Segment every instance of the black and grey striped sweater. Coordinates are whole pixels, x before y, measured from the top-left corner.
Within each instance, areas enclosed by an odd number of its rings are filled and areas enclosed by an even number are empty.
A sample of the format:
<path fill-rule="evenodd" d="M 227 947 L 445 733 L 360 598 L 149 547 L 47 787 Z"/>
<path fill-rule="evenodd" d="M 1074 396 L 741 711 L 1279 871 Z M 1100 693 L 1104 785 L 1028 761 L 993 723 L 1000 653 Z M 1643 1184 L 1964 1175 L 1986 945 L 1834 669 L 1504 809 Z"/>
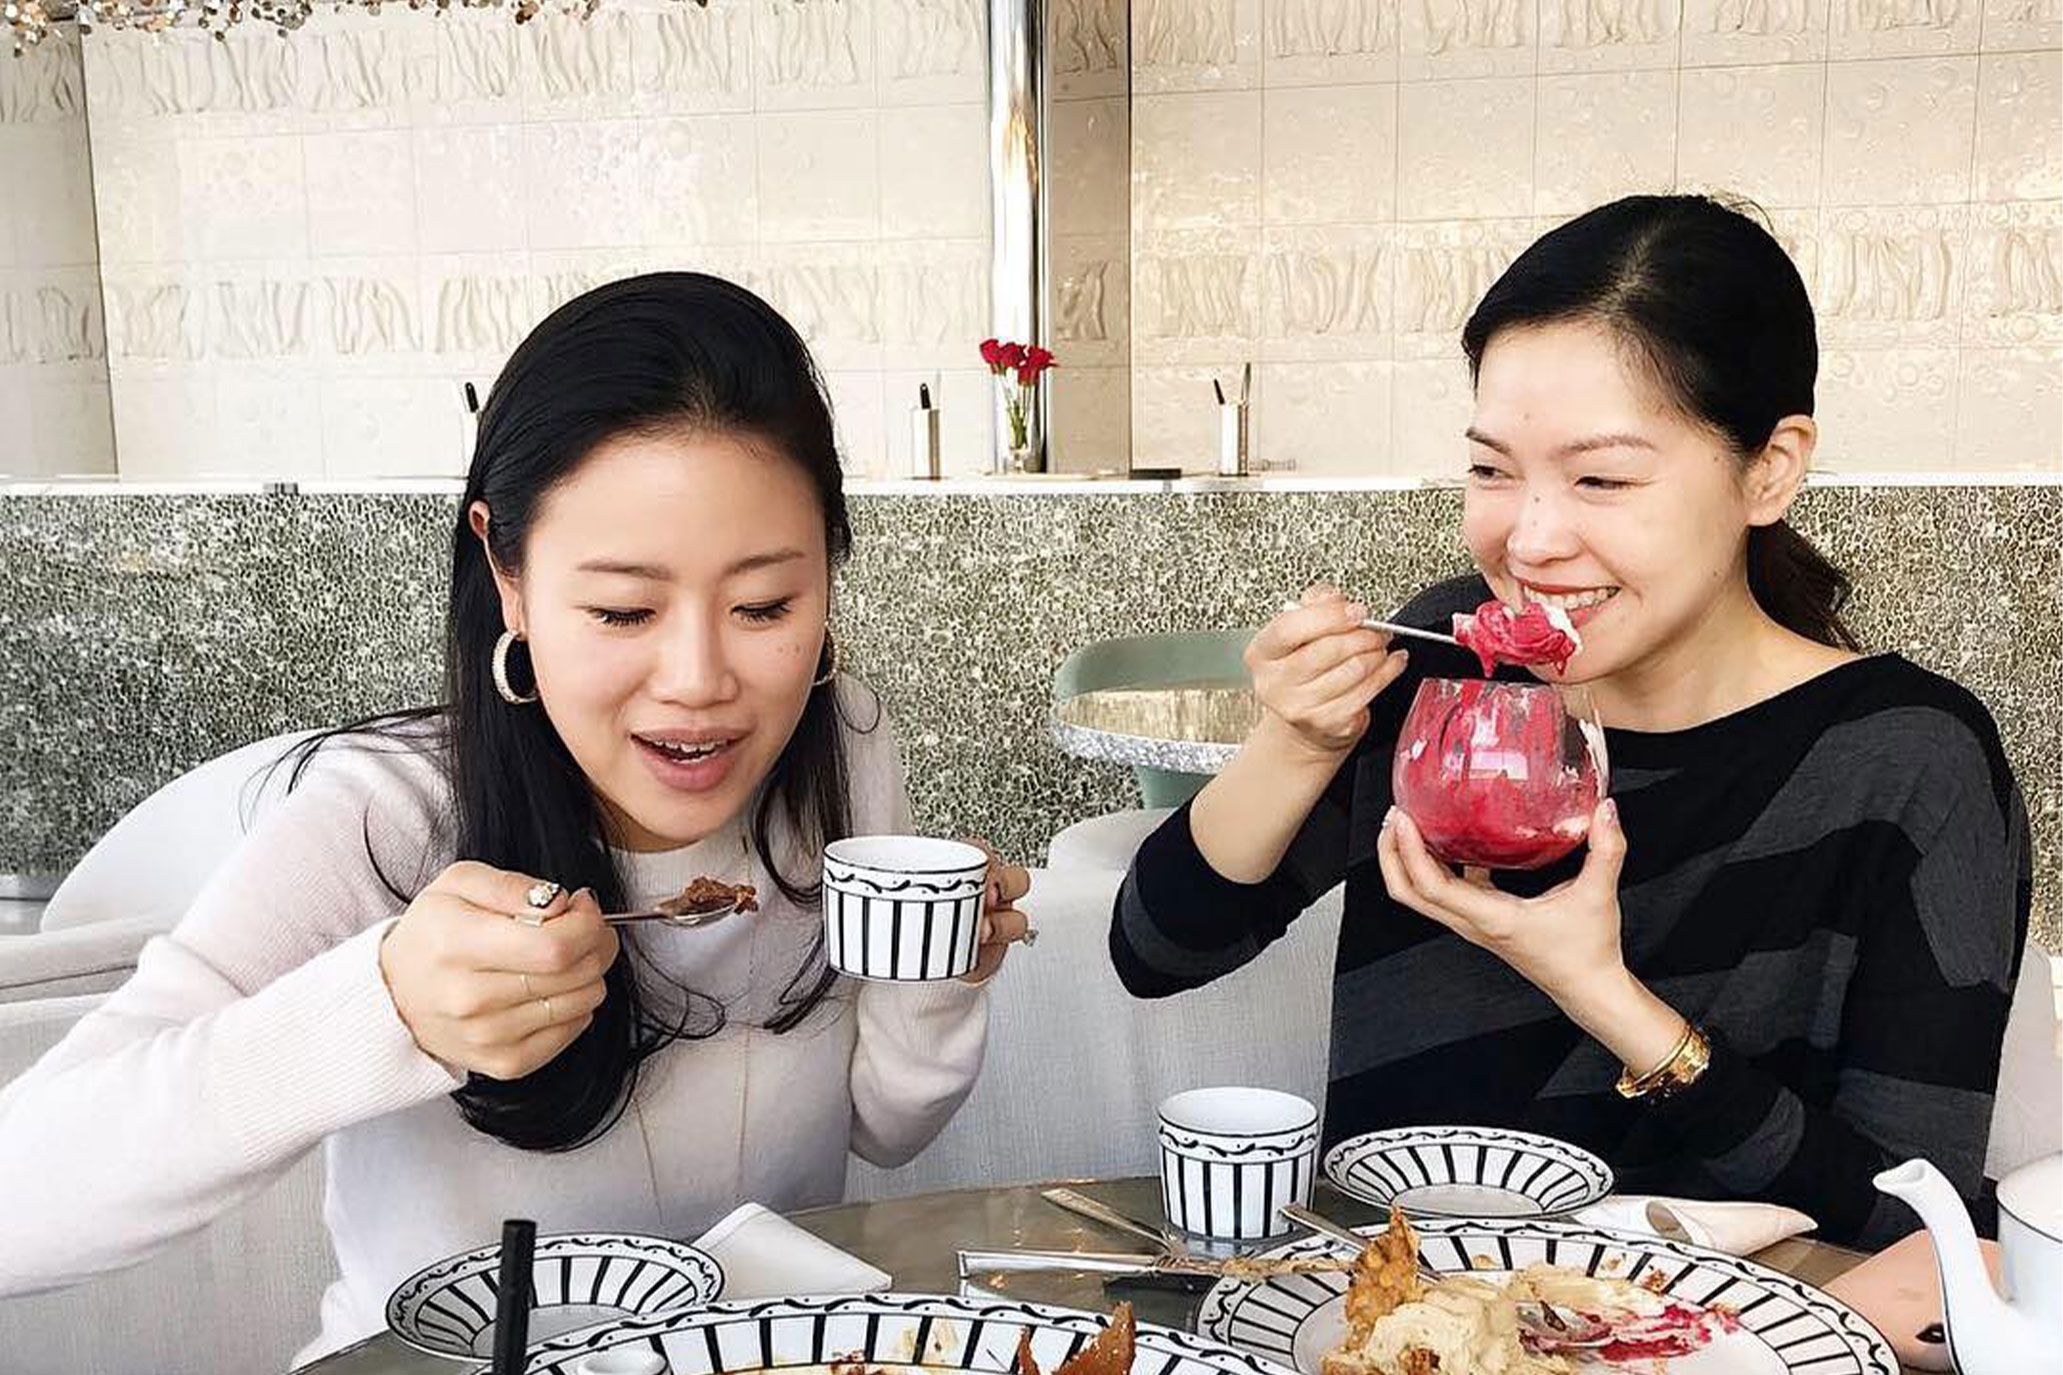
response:
<path fill-rule="evenodd" d="M 1663 1104 L 1628 1103 L 1613 1092 L 1620 1065 L 1505 964 L 1389 899 L 1375 861 L 1375 836 L 1391 801 L 1390 756 L 1418 679 L 1479 673 L 1466 657 L 1414 643 L 1411 670 L 1377 700 L 1371 726 L 1268 880 L 1243 886 L 1211 870 L 1192 840 L 1185 806 L 1141 847 L 1117 900 L 1109 946 L 1118 975 L 1136 996 L 1160 997 L 1204 984 L 1252 960 L 1319 896 L 1344 879 L 1345 908 L 1333 985 L 1326 1141 L 1405 1124 L 1488 1124 L 1536 1130 L 1590 1147 L 1615 1165 L 1623 1191 L 1776 1200 L 1813 1214 L 1826 1238 L 1878 1246 L 1916 1225 L 1904 1206 L 1874 1191 L 1871 1175 L 1911 1155 L 1924 1155 L 1977 1202 L 2004 1027 L 2030 910 L 2030 848 L 2025 810 L 1989 714 L 1967 691 L 1892 654 L 1862 658 L 1721 720 L 1667 734 L 1608 730 L 1612 783 L 1630 845 L 1620 887 L 1628 968 L 1713 1038 L 1714 1063 L 1694 1088 Z M 1437 585 L 1401 613 L 1406 623 L 1435 627 L 1488 595 L 1479 578 Z M 1536 893 L 1574 873 L 1582 851 L 1552 868 L 1497 878 L 1511 892 Z"/>

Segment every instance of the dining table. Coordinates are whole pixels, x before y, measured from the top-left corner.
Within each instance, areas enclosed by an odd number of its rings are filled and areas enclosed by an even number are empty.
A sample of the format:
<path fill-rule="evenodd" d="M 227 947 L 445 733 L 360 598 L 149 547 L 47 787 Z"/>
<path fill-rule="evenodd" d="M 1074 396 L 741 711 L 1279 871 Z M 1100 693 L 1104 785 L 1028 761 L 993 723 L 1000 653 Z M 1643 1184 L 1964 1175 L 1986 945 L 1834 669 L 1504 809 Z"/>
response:
<path fill-rule="evenodd" d="M 1139 1320 L 1193 1331 L 1202 1293 L 1074 1271 L 974 1275 L 963 1285 L 958 1252 L 1021 1250 L 1089 1252 L 1137 1251 L 1142 1242 L 1053 1205 L 1044 1190 L 1061 1184 L 1155 1227 L 1165 1222 L 1157 1176 L 1092 1181 L 1070 1180 L 959 1189 L 795 1211 L 786 1215 L 797 1225 L 892 1276 L 895 1292 L 929 1294 L 987 1293 L 1094 1311 L 1106 1311 L 1119 1299 L 1132 1301 Z M 480 1366 L 414 1351 L 391 1333 L 382 1333 L 299 1368 L 295 1375 L 468 1375 Z M 1822 1286 L 1866 1258 L 1859 1252 L 1798 1236 L 1756 1252 L 1751 1259 L 1812 1284 Z M 1353 1227 L 1383 1221 L 1381 1211 L 1337 1191 L 1321 1179 L 1315 1188 L 1312 1207 L 1328 1217 Z"/>

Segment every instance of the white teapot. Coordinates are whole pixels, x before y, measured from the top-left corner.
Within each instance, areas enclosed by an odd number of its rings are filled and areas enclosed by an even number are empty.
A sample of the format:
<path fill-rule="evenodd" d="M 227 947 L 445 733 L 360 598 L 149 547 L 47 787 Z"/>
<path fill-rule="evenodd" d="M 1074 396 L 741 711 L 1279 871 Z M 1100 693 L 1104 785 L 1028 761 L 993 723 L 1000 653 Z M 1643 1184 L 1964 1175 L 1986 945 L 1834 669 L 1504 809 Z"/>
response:
<path fill-rule="evenodd" d="M 1971 1220 L 1954 1188 L 1929 1161 L 1917 1158 L 1874 1177 L 1876 1187 L 1905 1201 L 1920 1217 L 1929 1232 L 1941 1278 L 1950 1357 L 1960 1375 L 2028 1375 L 2063 1352 L 2063 1154 L 2036 1160 L 2010 1174 L 1998 1185 L 1999 1235 L 2005 1296 L 1994 1288 L 1986 1269 Z"/>

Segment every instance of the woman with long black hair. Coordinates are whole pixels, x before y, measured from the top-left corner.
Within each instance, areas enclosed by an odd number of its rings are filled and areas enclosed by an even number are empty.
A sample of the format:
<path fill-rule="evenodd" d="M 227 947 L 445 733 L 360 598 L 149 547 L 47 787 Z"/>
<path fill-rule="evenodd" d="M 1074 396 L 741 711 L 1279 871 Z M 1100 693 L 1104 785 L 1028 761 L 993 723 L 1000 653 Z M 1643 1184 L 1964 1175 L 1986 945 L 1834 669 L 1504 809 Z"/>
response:
<path fill-rule="evenodd" d="M 378 1330 L 390 1287 L 426 1262 L 493 1239 L 504 1216 L 533 1216 L 545 1231 L 595 1227 L 689 1236 L 745 1198 L 785 1209 L 839 1198 L 849 1150 L 879 1165 L 904 1162 L 935 1136 L 974 1083 L 986 1045 L 986 981 L 1026 929 L 1023 868 L 995 863 L 978 966 L 961 982 L 856 987 L 829 972 L 822 954 L 816 860 L 829 839 L 910 829 L 902 769 L 878 701 L 838 667 L 831 580 L 851 541 L 831 418 L 804 343 L 780 316 L 750 292 L 706 275 L 668 272 L 608 284 L 555 310 L 512 355 L 485 408 L 453 540 L 444 704 L 324 733 L 290 759 L 294 785 L 215 875 L 176 929 L 145 948 L 134 976 L 0 1097 L 0 1293 L 46 1288 L 131 1263 L 252 1196 L 318 1143 L 325 1148 L 328 1222 L 339 1265 L 309 1357 Z M 702 929 L 612 928 L 602 913 L 651 906 L 700 876 L 757 887 L 762 909 Z"/>

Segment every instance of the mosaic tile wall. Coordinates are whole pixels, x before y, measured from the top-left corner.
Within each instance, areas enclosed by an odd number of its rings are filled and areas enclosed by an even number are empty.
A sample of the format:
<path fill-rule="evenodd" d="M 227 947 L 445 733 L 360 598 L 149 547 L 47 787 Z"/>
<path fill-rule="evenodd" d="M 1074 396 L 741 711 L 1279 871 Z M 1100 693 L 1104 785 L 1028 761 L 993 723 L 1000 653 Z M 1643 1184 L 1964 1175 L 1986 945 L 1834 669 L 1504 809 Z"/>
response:
<path fill-rule="evenodd" d="M 127 807 L 185 767 L 259 735 L 426 699 L 433 689 L 450 500 L 429 495 L 0 497 L 0 872 L 62 871 Z M 840 589 L 840 621 L 854 666 L 884 693 L 899 723 L 921 825 L 944 833 L 979 832 L 1026 856 L 1072 820 L 1137 803 L 1128 772 L 1062 757 L 1046 738 L 1050 674 L 1068 650 L 1109 635 L 1254 624 L 1309 579 L 1332 578 L 1383 604 L 1460 568 L 1456 493 L 1425 491 L 1202 494 L 856 496 L 857 553 Z M 2037 831 L 2037 928 L 2050 948 L 2063 948 L 2057 869 L 2063 858 L 2063 749 L 2054 712 L 2063 694 L 2063 488 L 2023 487 L 1816 489 L 1799 522 L 1859 579 L 1855 620 L 1868 642 L 1954 675 L 1986 699 L 2004 729 Z"/>

